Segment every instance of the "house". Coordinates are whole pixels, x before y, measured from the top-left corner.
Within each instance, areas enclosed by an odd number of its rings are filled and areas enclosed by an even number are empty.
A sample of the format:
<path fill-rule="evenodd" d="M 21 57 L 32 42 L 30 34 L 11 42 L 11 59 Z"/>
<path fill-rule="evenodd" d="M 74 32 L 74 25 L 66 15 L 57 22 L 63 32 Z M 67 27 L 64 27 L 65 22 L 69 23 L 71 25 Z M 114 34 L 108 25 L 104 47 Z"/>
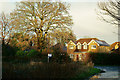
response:
<path fill-rule="evenodd" d="M 116 42 L 110 45 L 110 49 L 112 52 L 113 53 L 120 53 L 120 42 Z"/>
<path fill-rule="evenodd" d="M 104 40 L 100 40 L 96 38 L 82 38 L 80 39 L 75 42 L 74 42 L 70 40 L 68 44 L 67 45 L 67 52 L 70 57 L 71 58 L 75 61 L 87 61 L 87 60 L 89 57 L 89 52 L 101 53 L 102 52 L 109 52 L 110 50 L 110 45 L 106 42 Z"/>
<path fill-rule="evenodd" d="M 119 48 L 120 46 L 120 42 L 116 42 L 112 44 L 111 43 L 110 48 L 111 50 L 115 50 Z"/>

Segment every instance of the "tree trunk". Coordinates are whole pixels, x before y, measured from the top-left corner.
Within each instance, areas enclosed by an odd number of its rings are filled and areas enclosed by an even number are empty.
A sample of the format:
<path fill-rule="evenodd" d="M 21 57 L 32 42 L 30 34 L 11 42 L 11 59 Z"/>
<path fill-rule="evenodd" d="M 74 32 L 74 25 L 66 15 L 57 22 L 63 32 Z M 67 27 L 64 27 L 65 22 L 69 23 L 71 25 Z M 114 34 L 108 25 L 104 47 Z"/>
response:
<path fill-rule="evenodd" d="M 40 41 L 38 35 L 37 37 L 37 48 L 39 51 L 40 47 Z"/>
<path fill-rule="evenodd" d="M 2 45 L 5 45 L 5 41 L 3 37 L 2 40 Z"/>
<path fill-rule="evenodd" d="M 43 49 L 43 48 L 45 45 L 45 35 L 43 35 L 43 31 L 39 32 L 41 33 L 37 32 L 36 31 L 37 37 L 37 49 L 39 50 Z"/>
<path fill-rule="evenodd" d="M 7 43 L 7 46 L 10 42 L 10 37 Z"/>
<path fill-rule="evenodd" d="M 39 36 L 37 38 L 37 48 L 38 50 L 42 49 L 43 45 L 43 41 L 41 40 Z"/>

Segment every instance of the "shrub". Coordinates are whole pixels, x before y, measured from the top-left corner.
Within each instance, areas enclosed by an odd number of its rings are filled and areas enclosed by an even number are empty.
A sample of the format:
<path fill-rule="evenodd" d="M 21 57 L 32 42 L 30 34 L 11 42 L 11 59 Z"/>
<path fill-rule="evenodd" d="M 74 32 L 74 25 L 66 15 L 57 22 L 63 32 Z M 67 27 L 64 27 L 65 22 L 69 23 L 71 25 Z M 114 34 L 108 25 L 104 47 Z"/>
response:
<path fill-rule="evenodd" d="M 15 47 L 13 47 L 9 45 L 2 45 L 2 56 L 6 57 L 11 56 L 15 56 L 17 51 L 20 50 L 18 48 L 14 46 Z"/>
<path fill-rule="evenodd" d="M 28 55 L 28 51 L 24 51 L 21 50 L 17 51 L 16 56 L 23 57 L 27 56 Z"/>
<path fill-rule="evenodd" d="M 48 62 L 48 56 L 43 54 L 42 53 L 41 61 L 45 63 Z"/>
<path fill-rule="evenodd" d="M 29 57 L 34 57 L 38 55 L 39 53 L 39 52 L 33 49 L 29 51 L 27 55 Z"/>
<path fill-rule="evenodd" d="M 27 57 L 35 57 L 39 54 L 40 54 L 39 52 L 33 49 L 29 51 L 23 51 L 21 50 L 17 51 L 16 56 Z M 39 55 L 39 56 L 40 56 L 41 55 Z"/>
<path fill-rule="evenodd" d="M 92 61 L 95 65 L 120 65 L 119 61 L 120 63 L 120 54 L 114 53 L 115 54 L 107 53 L 90 53 L 90 57 Z"/>
<path fill-rule="evenodd" d="M 52 62 L 65 63 L 71 62 L 71 60 L 67 53 L 65 52 L 56 52 L 52 53 L 53 55 L 51 59 Z"/>
<path fill-rule="evenodd" d="M 100 73 L 101 70 L 96 68 L 88 67 L 89 68 L 85 68 L 87 69 L 80 74 L 77 74 L 76 78 L 78 79 L 76 80 L 80 79 L 78 80 L 81 80 L 81 78 L 84 80 L 93 80 L 97 78 L 92 78 L 94 79 L 90 78 L 88 78 L 98 73 Z M 74 78 L 74 80 L 75 80 L 75 79 Z"/>

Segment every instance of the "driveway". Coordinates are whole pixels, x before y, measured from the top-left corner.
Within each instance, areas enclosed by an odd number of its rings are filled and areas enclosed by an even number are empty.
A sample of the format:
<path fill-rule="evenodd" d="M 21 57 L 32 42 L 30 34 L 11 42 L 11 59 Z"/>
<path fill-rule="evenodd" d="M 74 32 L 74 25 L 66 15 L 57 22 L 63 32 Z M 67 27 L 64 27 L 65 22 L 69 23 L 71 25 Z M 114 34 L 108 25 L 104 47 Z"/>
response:
<path fill-rule="evenodd" d="M 100 73 L 97 75 L 92 76 L 96 78 L 93 79 L 92 77 L 92 80 L 120 80 L 120 66 L 96 66 L 94 67 L 105 71 L 104 73 Z M 96 76 L 98 77 L 95 77 Z"/>

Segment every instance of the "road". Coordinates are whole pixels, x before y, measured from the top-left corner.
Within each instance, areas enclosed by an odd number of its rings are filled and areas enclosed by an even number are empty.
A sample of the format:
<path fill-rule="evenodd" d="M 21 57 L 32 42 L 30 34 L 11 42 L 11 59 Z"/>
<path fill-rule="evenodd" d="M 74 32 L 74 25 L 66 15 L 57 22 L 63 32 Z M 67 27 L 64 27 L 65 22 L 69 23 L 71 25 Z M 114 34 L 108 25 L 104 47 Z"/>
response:
<path fill-rule="evenodd" d="M 120 80 L 120 66 L 96 66 L 94 67 L 105 71 L 104 73 L 99 73 L 98 75 L 94 75 L 94 76 L 90 78 L 93 80 Z M 97 76 L 97 77 L 96 78 L 96 76 Z"/>

